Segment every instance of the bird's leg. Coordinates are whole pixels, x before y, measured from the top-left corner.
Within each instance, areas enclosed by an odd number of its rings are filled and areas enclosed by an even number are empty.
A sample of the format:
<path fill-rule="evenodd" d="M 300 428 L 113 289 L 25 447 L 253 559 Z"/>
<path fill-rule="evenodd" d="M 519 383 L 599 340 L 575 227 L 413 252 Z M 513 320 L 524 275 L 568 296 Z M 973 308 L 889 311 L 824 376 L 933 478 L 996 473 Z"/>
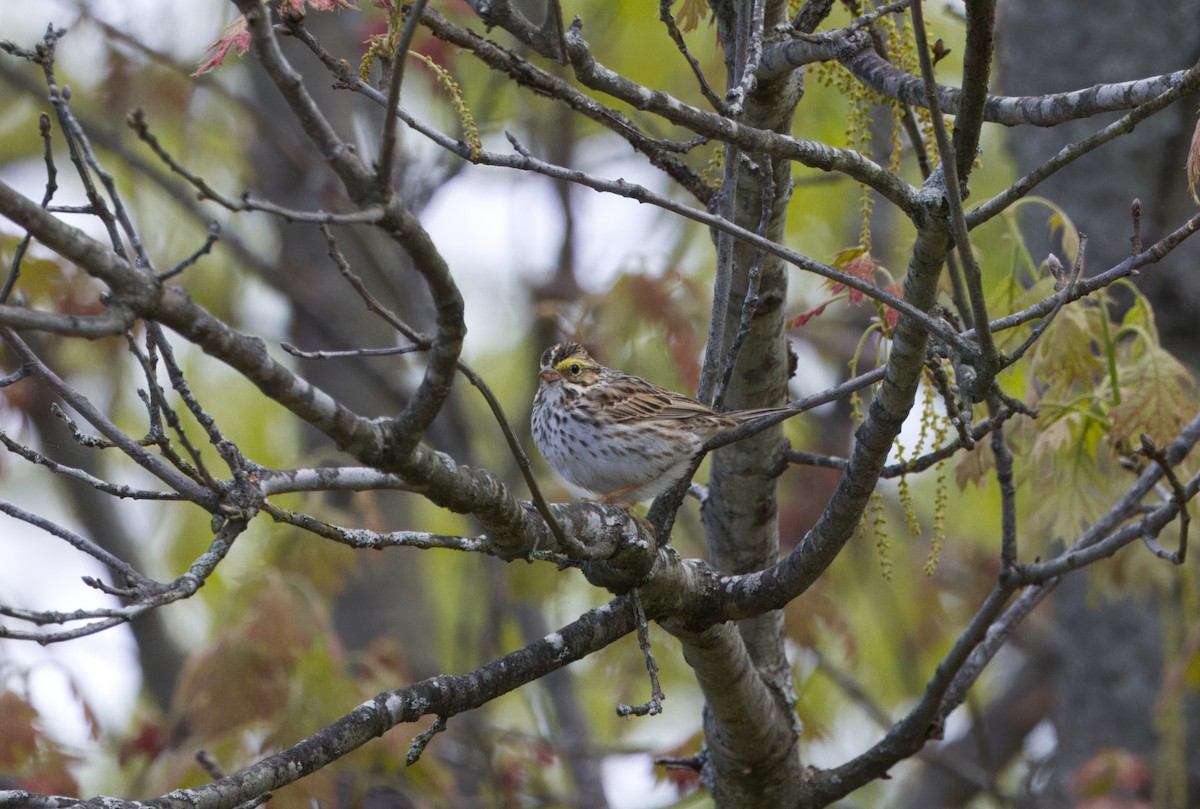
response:
<path fill-rule="evenodd" d="M 635 482 L 596 499 L 583 498 L 583 502 L 611 505 L 621 508 L 631 517 L 636 520 L 653 536 L 657 535 L 655 528 L 648 520 L 637 513 L 637 504 L 618 500 L 622 496 L 640 488 L 643 484 Z"/>
<path fill-rule="evenodd" d="M 634 504 L 622 503 L 617 499 L 642 487 L 643 483 L 637 482 L 623 487 L 595 499 L 588 498 L 584 498 L 582 502 L 596 503 L 610 505 L 616 505 L 626 509 L 632 508 Z"/>

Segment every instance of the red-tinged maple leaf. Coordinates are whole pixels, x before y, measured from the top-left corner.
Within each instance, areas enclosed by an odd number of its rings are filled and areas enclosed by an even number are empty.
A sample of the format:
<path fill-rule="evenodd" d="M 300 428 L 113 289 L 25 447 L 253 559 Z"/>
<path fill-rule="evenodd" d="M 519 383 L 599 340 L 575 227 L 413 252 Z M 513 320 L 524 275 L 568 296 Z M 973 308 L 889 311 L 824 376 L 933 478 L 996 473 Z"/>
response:
<path fill-rule="evenodd" d="M 885 311 L 884 318 L 889 330 L 894 329 L 898 319 L 899 313 L 895 308 L 888 306 Z M 904 291 L 896 284 L 892 284 L 884 290 L 897 297 L 901 297 Z"/>
<path fill-rule="evenodd" d="M 144 756 L 150 760 L 154 760 L 167 746 L 162 729 L 156 724 L 148 721 L 141 724 L 134 736 L 122 743 L 118 751 L 118 760 L 122 765 L 127 764 L 137 756 Z"/>
<path fill-rule="evenodd" d="M 875 283 L 875 273 L 879 266 L 866 247 L 862 245 L 856 245 L 837 251 L 832 261 L 833 266 L 861 280 L 871 283 Z M 848 295 L 851 303 L 860 303 L 864 297 L 864 293 L 855 289 L 848 289 Z M 838 294 L 849 288 L 842 282 L 835 282 L 830 289 L 834 295 Z"/>
<path fill-rule="evenodd" d="M 251 38 L 244 17 L 240 15 L 225 31 L 220 37 L 206 48 L 207 59 L 202 62 L 193 76 L 198 76 L 214 70 L 221 66 L 231 49 L 235 49 L 238 55 L 243 55 L 250 48 Z"/>
<path fill-rule="evenodd" d="M 848 261 L 844 269 L 848 274 L 865 281 L 873 283 L 875 274 L 878 264 L 869 253 L 864 253 Z M 850 302 L 855 303 L 862 302 L 865 293 L 856 289 L 850 289 L 848 293 Z"/>
<path fill-rule="evenodd" d="M 787 328 L 800 328 L 804 326 L 812 319 L 822 314 L 831 301 L 826 301 L 815 308 L 802 313 L 787 322 Z"/>

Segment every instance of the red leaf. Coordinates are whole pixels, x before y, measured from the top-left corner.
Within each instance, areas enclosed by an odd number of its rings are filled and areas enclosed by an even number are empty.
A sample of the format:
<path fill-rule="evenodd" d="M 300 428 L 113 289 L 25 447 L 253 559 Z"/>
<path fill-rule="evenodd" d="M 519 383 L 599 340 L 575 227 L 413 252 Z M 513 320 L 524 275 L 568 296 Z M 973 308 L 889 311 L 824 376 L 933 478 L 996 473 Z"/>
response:
<path fill-rule="evenodd" d="M 826 301 L 815 308 L 798 315 L 787 323 L 787 328 L 799 328 L 804 326 L 812 319 L 822 314 L 831 301 Z"/>
<path fill-rule="evenodd" d="M 222 36 L 208 46 L 206 52 L 209 56 L 192 75 L 198 76 L 216 69 L 222 65 L 231 48 L 235 49 L 239 56 L 243 54 L 250 48 L 251 37 L 243 16 L 239 16 L 225 31 Z"/>
<path fill-rule="evenodd" d="M 118 750 L 118 761 L 122 764 L 127 764 L 137 756 L 144 756 L 149 760 L 153 760 L 168 747 L 161 728 L 157 725 L 147 721 L 140 726 L 135 735 L 125 741 Z"/>
<path fill-rule="evenodd" d="M 897 321 L 899 313 L 897 309 L 890 307 L 886 307 L 885 320 L 889 329 L 894 329 Z M 897 297 L 903 297 L 903 291 L 899 285 L 893 283 L 884 290 Z"/>
<path fill-rule="evenodd" d="M 877 263 L 869 253 L 863 253 L 846 262 L 844 270 L 849 274 L 864 281 L 873 283 Z M 864 294 L 861 290 L 849 289 L 849 300 L 853 303 L 859 303 L 864 299 Z"/>

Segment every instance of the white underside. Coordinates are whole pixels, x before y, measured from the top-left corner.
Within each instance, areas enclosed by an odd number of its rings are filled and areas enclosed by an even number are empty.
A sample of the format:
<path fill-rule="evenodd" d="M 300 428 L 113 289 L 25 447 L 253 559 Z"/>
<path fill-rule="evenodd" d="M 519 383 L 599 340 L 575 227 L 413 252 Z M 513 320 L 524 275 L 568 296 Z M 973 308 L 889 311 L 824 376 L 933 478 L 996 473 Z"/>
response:
<path fill-rule="evenodd" d="M 561 425 L 565 438 L 556 444 L 549 441 L 551 412 L 559 410 L 553 399 L 561 395 L 559 386 L 543 384 L 541 394 L 552 407 L 535 408 L 532 429 L 535 442 L 552 467 L 576 488 L 594 496 L 607 496 L 631 486 L 638 486 L 617 498 L 631 503 L 649 500 L 664 492 L 688 472 L 692 459 L 700 449 L 701 441 L 694 435 L 681 445 L 656 439 L 644 429 L 637 429 L 638 458 L 632 455 L 627 441 L 620 438 L 634 429 L 624 425 L 613 425 L 614 440 L 602 440 L 592 426 L 574 417 L 570 407 L 562 410 Z M 659 460 L 651 468 L 642 454 L 649 453 Z"/>

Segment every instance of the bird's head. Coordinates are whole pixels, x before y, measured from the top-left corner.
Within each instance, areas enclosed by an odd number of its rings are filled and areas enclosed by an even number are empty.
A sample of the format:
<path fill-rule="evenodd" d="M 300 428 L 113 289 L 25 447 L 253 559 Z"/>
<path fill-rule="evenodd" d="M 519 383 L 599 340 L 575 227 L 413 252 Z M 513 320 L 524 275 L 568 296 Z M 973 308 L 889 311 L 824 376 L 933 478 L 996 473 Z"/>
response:
<path fill-rule="evenodd" d="M 579 343 L 567 342 L 552 346 L 545 351 L 541 358 L 541 368 L 539 376 L 543 382 L 551 384 L 562 382 L 565 387 L 581 390 L 593 384 L 600 379 L 604 370 Z"/>

